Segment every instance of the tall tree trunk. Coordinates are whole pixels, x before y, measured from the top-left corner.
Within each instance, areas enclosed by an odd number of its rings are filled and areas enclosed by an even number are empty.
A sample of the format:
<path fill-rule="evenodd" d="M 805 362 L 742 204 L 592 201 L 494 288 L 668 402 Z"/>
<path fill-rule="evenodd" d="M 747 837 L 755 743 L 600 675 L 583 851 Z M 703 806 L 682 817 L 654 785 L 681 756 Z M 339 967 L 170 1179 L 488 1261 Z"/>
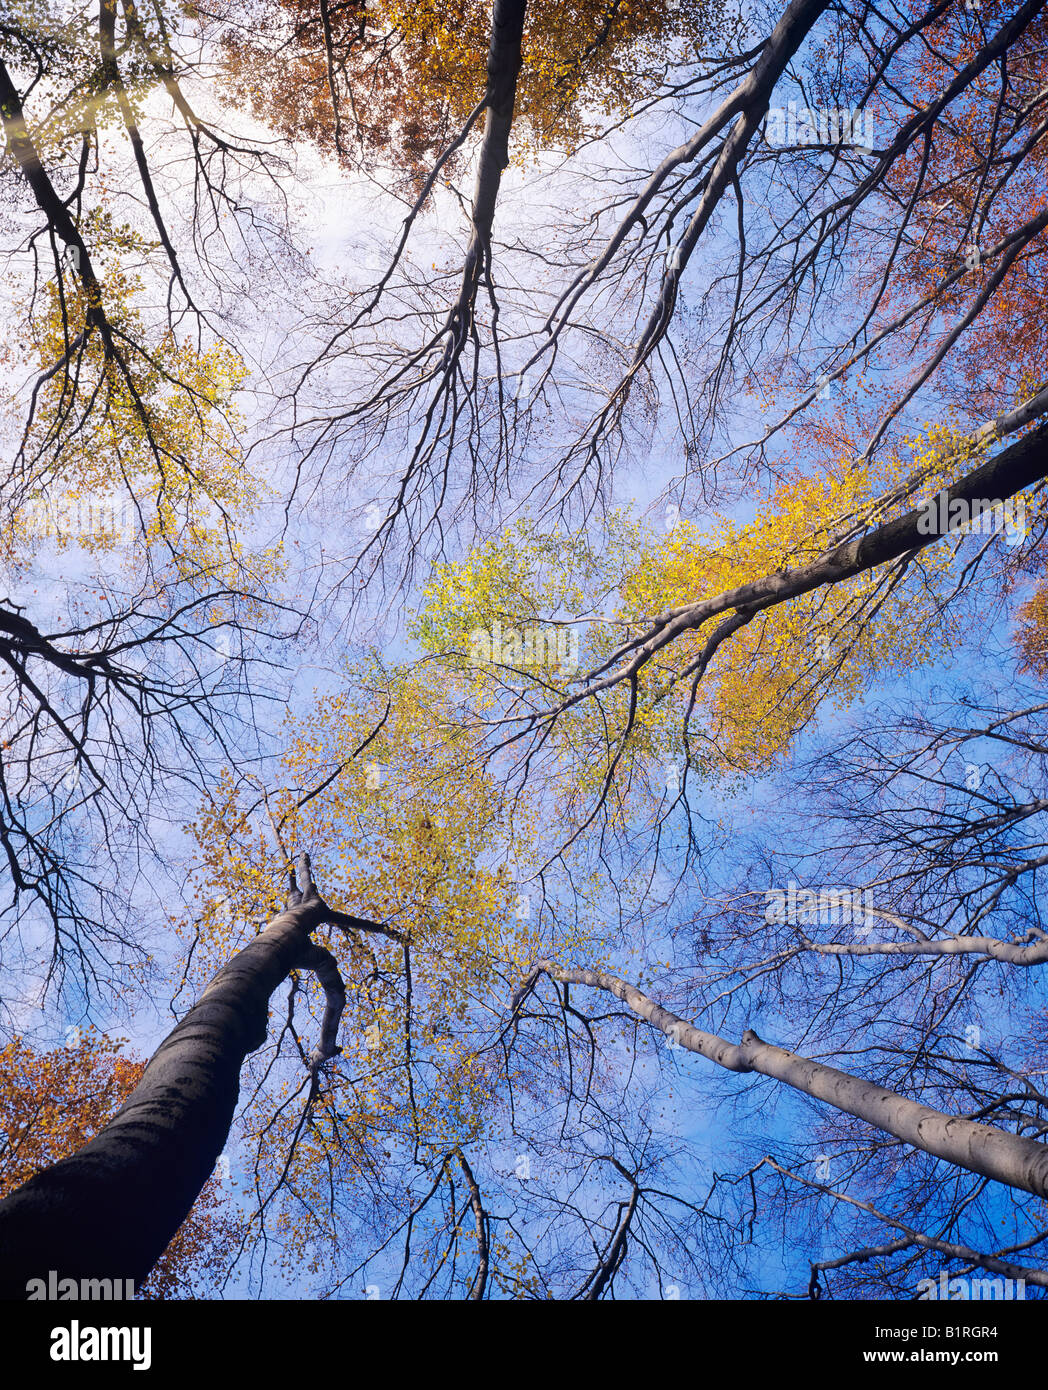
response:
<path fill-rule="evenodd" d="M 313 888 L 307 859 L 302 859 L 303 892 L 293 882 L 286 909 L 214 976 L 195 1006 L 159 1047 L 130 1097 L 110 1123 L 80 1151 L 42 1171 L 0 1203 L 0 1297 L 25 1299 L 27 1281 L 56 1271 L 58 1278 L 110 1278 L 143 1281 L 178 1229 L 213 1170 L 228 1136 L 238 1096 L 240 1073 L 245 1057 L 267 1039 L 269 997 L 295 966 L 317 968 L 317 952 L 329 957 L 309 939 L 313 929 L 334 916 Z"/>
<path fill-rule="evenodd" d="M 494 0 L 489 53 L 487 61 L 487 115 L 474 195 L 473 221 L 476 234 L 487 244 L 490 240 L 497 197 L 503 172 L 509 162 L 508 142 L 513 119 L 517 82 L 522 62 L 522 44 L 527 0 Z"/>
<path fill-rule="evenodd" d="M 523 31 L 526 12 L 526 0 L 494 0 L 485 92 L 486 118 L 473 199 L 472 218 L 473 230 L 465 261 L 459 295 L 448 319 L 451 336 L 445 356 L 445 365 L 461 351 L 472 329 L 477 290 L 489 261 L 495 211 L 503 173 L 509 162 L 509 138 L 513 119 L 517 82 L 522 62 Z"/>

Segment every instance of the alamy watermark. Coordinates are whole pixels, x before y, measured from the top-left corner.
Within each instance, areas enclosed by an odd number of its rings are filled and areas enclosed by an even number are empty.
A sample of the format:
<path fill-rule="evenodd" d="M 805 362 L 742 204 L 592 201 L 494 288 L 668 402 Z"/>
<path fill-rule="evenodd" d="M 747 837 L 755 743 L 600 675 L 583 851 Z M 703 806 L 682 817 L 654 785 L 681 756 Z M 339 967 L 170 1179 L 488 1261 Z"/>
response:
<path fill-rule="evenodd" d="M 928 1278 L 918 1281 L 917 1299 L 921 1301 L 1026 1301 L 1025 1278 L 1014 1280 L 1008 1277 L 962 1276 L 949 1277 L 946 1271 L 940 1271 L 938 1279 Z"/>
<path fill-rule="evenodd" d="M 764 892 L 765 920 L 768 924 L 815 925 L 838 925 L 863 924 L 868 926 L 874 915 L 872 890 L 837 887 L 815 890 L 800 887 L 791 881 L 786 890 L 769 889 Z"/>
<path fill-rule="evenodd" d="M 992 535 L 1004 533 L 1008 546 L 1020 544 L 1028 535 L 1025 500 L 1022 496 L 1006 499 L 966 499 L 962 497 L 950 498 L 944 490 L 921 503 L 918 509 L 917 532 L 922 535 L 973 534 Z"/>
<path fill-rule="evenodd" d="M 130 1361 L 134 1371 L 150 1369 L 151 1363 L 151 1327 L 97 1327 L 81 1325 L 78 1320 L 73 1320 L 69 1327 L 52 1328 L 50 1358 L 54 1361 L 92 1362 L 101 1361 Z"/>
<path fill-rule="evenodd" d="M 874 147 L 874 114 L 859 108 L 798 107 L 792 99 L 786 106 L 769 108 L 764 130 L 766 142 L 770 145 L 782 148 L 820 145 L 854 147 L 870 154 Z"/>
<path fill-rule="evenodd" d="M 489 629 L 475 628 L 469 634 L 471 664 L 499 664 L 510 667 L 533 666 L 546 668 L 558 666 L 561 674 L 568 674 L 577 670 L 579 662 L 579 637 L 577 629 L 559 626 L 506 628 L 497 619 Z"/>
<path fill-rule="evenodd" d="M 85 1301 L 101 1300 L 110 1301 L 132 1300 L 135 1296 L 134 1280 L 130 1278 L 123 1279 L 59 1278 L 56 1270 L 49 1270 L 46 1280 L 42 1277 L 32 1278 L 26 1284 L 27 1300 L 66 1301 L 70 1300 Z"/>
<path fill-rule="evenodd" d="M 27 533 L 35 539 L 110 538 L 131 544 L 138 530 L 137 508 L 131 495 L 115 493 L 86 493 L 82 495 L 69 494 L 56 498 L 30 497 L 21 510 L 22 523 Z"/>

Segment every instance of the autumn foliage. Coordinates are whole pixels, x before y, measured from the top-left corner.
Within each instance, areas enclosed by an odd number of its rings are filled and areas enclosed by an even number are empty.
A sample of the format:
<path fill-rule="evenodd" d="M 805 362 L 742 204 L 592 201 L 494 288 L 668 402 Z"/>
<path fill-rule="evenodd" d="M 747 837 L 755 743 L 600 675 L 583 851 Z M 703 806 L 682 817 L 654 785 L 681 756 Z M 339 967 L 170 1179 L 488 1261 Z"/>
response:
<path fill-rule="evenodd" d="M 356 0 L 334 8 L 308 0 L 255 0 L 254 5 L 219 6 L 228 84 L 261 121 L 292 139 L 305 137 L 338 158 L 396 159 L 417 177 L 458 132 L 483 95 L 491 9 L 483 0 L 407 3 L 403 0 Z M 649 94 L 667 68 L 669 55 L 687 43 L 702 45 L 720 11 L 716 0 L 579 0 L 572 4 L 536 0 L 527 7 L 523 66 L 516 105 L 519 126 L 525 131 L 521 148 L 575 147 L 608 118 L 625 119 Z"/>
<path fill-rule="evenodd" d="M 67 1046 L 44 1051 L 37 1050 L 23 1039 L 15 1039 L 0 1051 L 0 1197 L 6 1196 L 40 1171 L 86 1145 L 120 1108 L 142 1076 L 146 1063 L 124 1055 L 121 1043 L 86 1029 Z M 237 1218 L 217 1173 L 205 1186 L 190 1213 L 138 1294 L 144 1299 L 178 1299 L 204 1296 L 224 1273 L 240 1237 Z M 99 1277 L 120 1277 L 100 1270 Z"/>

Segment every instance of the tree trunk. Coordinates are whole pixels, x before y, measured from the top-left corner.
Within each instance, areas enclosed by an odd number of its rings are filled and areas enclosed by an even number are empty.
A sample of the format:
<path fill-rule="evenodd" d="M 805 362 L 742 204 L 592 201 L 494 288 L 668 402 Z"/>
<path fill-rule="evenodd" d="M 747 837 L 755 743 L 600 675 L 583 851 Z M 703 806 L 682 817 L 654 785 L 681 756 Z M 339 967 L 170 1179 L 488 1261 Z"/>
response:
<path fill-rule="evenodd" d="M 489 259 L 494 216 L 503 173 L 509 162 L 509 137 L 512 125 L 517 83 L 522 61 L 522 45 L 527 0 L 494 0 L 485 97 L 487 111 L 473 198 L 471 239 L 466 255 L 459 294 L 448 320 L 451 336 L 445 355 L 445 366 L 461 351 L 472 329 L 476 293 Z"/>
<path fill-rule="evenodd" d="M 304 860 L 304 893 L 293 887 L 286 909 L 214 976 L 199 1001 L 157 1049 L 135 1090 L 111 1122 L 83 1149 L 44 1170 L 0 1203 L 0 1297 L 25 1300 L 27 1281 L 56 1272 L 58 1278 L 107 1278 L 143 1281 L 180 1226 L 212 1172 L 227 1139 L 238 1096 L 240 1071 L 246 1055 L 265 1043 L 270 995 L 297 965 L 308 964 L 313 946 L 309 934 L 329 917 L 329 911 L 314 889 Z"/>

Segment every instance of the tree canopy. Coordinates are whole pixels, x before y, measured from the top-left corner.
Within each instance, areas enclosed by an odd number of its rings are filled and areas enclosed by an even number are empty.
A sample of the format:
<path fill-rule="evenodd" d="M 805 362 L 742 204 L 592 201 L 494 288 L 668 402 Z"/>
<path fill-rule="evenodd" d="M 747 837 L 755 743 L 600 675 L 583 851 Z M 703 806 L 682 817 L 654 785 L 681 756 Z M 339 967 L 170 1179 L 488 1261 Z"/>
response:
<path fill-rule="evenodd" d="M 1048 225 L 1048 27 L 1042 3 L 686 0 L 407 4 L 394 0 L 26 3 L 0 21 L 0 244 L 5 262 L 0 574 L 0 1244 L 11 1298 L 33 1259 L 91 1278 L 104 1254 L 146 1295 L 491 1300 L 937 1298 L 938 1280 L 1000 1279 L 1031 1297 L 1048 1287 L 1048 1094 L 1043 1090 L 1048 632 L 1048 387 L 1043 304 Z"/>

